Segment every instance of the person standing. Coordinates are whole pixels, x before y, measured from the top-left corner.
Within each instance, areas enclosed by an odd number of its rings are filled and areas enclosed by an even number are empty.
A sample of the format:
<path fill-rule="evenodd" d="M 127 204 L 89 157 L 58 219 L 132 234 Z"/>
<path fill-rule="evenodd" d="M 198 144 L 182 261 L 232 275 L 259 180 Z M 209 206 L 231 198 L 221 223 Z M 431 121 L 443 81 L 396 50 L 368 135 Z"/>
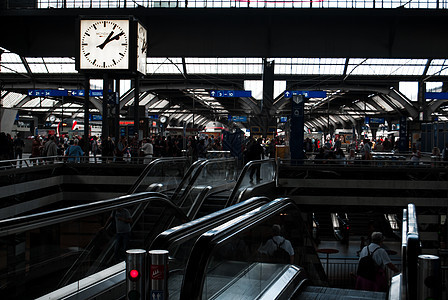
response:
<path fill-rule="evenodd" d="M 142 143 L 142 146 L 141 151 L 143 152 L 144 158 L 143 162 L 144 164 L 148 164 L 151 160 L 153 156 L 153 146 L 149 139 L 147 138 L 145 138 Z"/>
<path fill-rule="evenodd" d="M 35 136 L 32 143 L 31 156 L 29 157 L 33 158 L 36 163 L 36 165 L 39 164 L 39 160 L 38 157 L 40 156 L 41 152 L 42 145 L 39 136 Z"/>
<path fill-rule="evenodd" d="M 249 161 L 257 160 L 261 160 L 263 155 L 263 149 L 261 145 L 263 139 L 259 138 L 257 140 L 251 139 L 253 140 L 249 143 L 247 156 Z M 252 166 L 250 173 L 250 183 L 254 182 L 253 181 L 254 174 L 255 174 L 257 183 L 261 181 L 262 179 L 260 175 L 260 167 L 261 167 L 259 163 L 256 163 L 256 164 Z"/>
<path fill-rule="evenodd" d="M 443 150 L 442 151 L 442 159 L 444 162 L 444 164 L 447 164 L 448 160 L 448 144 L 447 142 Z"/>
<path fill-rule="evenodd" d="M 22 133 L 18 132 L 13 142 L 14 148 L 14 159 L 20 159 L 19 164 L 21 168 L 22 165 L 23 150 L 25 146 L 23 139 L 21 138 L 21 134 Z"/>
<path fill-rule="evenodd" d="M 107 222 L 108 224 L 112 219 L 114 219 L 116 234 L 114 256 L 115 260 L 118 261 L 125 259 L 125 251 L 127 250 L 129 241 L 130 240 L 132 219 L 131 215 L 128 209 L 123 208 L 119 208 L 112 213 Z"/>
<path fill-rule="evenodd" d="M 259 247 L 258 252 L 261 254 L 267 255 L 268 257 L 272 257 L 273 261 L 278 262 L 294 264 L 294 256 L 295 252 L 290 241 L 281 235 L 281 227 L 279 224 L 275 224 L 272 226 L 273 236 L 268 240 L 267 240 L 265 244 Z"/>
<path fill-rule="evenodd" d="M 74 162 L 79 163 L 80 161 L 80 157 L 84 155 L 84 153 L 82 149 L 78 144 L 79 144 L 79 140 L 75 138 L 73 142 L 73 145 L 71 145 L 66 149 L 65 154 L 67 156 L 68 156 L 67 162 Z"/>
<path fill-rule="evenodd" d="M 91 142 L 91 150 L 94 158 L 94 162 L 97 163 L 97 156 L 99 149 L 98 139 L 97 136 L 93 136 L 93 138 Z"/>
<path fill-rule="evenodd" d="M 374 279 L 372 280 L 364 277 L 359 275 L 358 274 L 355 288 L 359 290 L 365 290 L 383 292 L 387 291 L 388 287 L 388 281 L 386 275 L 386 267 L 398 274 L 399 271 L 398 268 L 392 263 L 385 249 L 382 248 L 384 238 L 382 232 L 373 232 L 371 236 L 371 243 L 363 248 L 360 253 L 359 263 L 366 256 L 370 255 L 375 263 L 376 267 Z"/>
<path fill-rule="evenodd" d="M 54 135 L 51 135 L 46 143 L 45 143 L 43 151 L 44 156 L 48 157 L 52 157 L 57 156 L 58 148 L 57 144 L 56 144 Z M 48 162 L 51 162 L 51 159 L 47 159 Z M 53 160 L 54 162 L 54 159 Z"/>

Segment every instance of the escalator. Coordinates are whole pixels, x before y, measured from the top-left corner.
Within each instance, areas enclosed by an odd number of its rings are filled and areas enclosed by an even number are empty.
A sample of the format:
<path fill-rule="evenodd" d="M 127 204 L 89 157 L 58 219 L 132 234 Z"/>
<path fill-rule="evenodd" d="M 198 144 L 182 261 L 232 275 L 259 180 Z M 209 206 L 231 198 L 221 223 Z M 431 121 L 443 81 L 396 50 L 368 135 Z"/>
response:
<path fill-rule="evenodd" d="M 151 249 L 170 249 L 170 280 L 176 280 L 176 274 L 180 274 L 179 270 L 180 266 L 185 265 L 189 257 L 189 253 L 197 237 L 206 231 L 222 224 L 269 202 L 269 199 L 262 197 L 257 197 L 243 202 L 228 208 L 219 211 L 212 214 L 181 225 L 163 232 L 158 235 L 151 245 Z M 84 279 L 52 292 L 42 297 L 42 299 L 62 298 L 69 299 L 86 299 L 90 298 L 101 299 L 122 299 L 125 292 L 125 268 L 124 261 L 103 271 L 90 279 L 88 286 L 83 286 Z M 169 298 L 172 299 L 175 294 L 174 292 Z M 181 290 L 180 286 L 176 289 Z"/>
<path fill-rule="evenodd" d="M 33 298 L 40 294 L 71 283 L 102 270 L 115 263 L 114 252 L 114 229 L 106 223 L 113 210 L 125 206 L 132 214 L 133 223 L 130 247 L 147 249 L 154 238 L 165 229 L 187 222 L 189 218 L 184 212 L 191 213 L 194 201 L 174 195 L 175 203 L 164 194 L 149 192 L 144 192 L 72 207 L 1 221 L 0 237 L 1 237 L 0 253 L 5 262 L 3 276 L 0 276 L 0 290 L 13 298 L 27 299 L 29 291 L 22 290 L 14 279 L 23 276 L 27 285 L 35 287 L 28 298 Z M 158 189 L 166 192 L 180 186 L 177 176 L 182 173 L 185 167 L 185 159 L 163 159 L 154 161 L 146 168 L 130 192 L 134 192 Z M 43 278 L 48 273 L 48 282 L 53 282 L 46 287 L 39 283 L 39 278 Z M 209 166 L 223 164 L 222 160 L 213 160 L 212 163 L 204 161 L 199 163 Z M 193 185 L 188 180 L 184 180 L 187 192 Z M 37 220 L 33 226 L 24 226 L 31 220 Z M 41 273 L 36 271 L 42 266 L 45 272 Z M 23 228 L 10 232 L 11 227 Z M 173 166 L 175 170 L 163 170 Z M 55 221 L 47 222 L 48 218 Z M 163 167 L 153 168 L 158 165 Z"/>
<path fill-rule="evenodd" d="M 328 286 L 327 280 L 318 256 L 315 250 L 315 245 L 296 205 L 287 199 L 277 199 L 201 235 L 194 244 L 187 264 L 183 272 L 183 281 L 179 299 L 219 299 L 240 298 L 243 294 L 245 299 L 274 299 L 280 295 L 286 298 L 292 295 L 299 287 L 313 283 L 320 286 Z M 283 231 L 283 236 L 290 241 L 294 249 L 294 264 L 290 266 L 289 262 L 279 263 L 273 263 L 271 259 L 259 253 L 260 246 L 265 244 L 272 236 L 272 227 L 275 223 L 280 225 Z"/>
<path fill-rule="evenodd" d="M 255 196 L 263 195 L 269 197 L 275 195 L 275 168 L 276 170 L 275 160 L 260 160 L 252 161 L 246 164 L 239 175 L 235 183 L 231 185 L 222 184 L 213 188 L 214 189 L 206 194 L 202 204 L 194 218 L 203 216 L 240 202 Z M 260 174 L 263 179 L 262 183 L 255 184 L 250 182 L 250 173 L 253 168 L 260 168 Z"/>
<path fill-rule="evenodd" d="M 110 266 L 113 262 L 115 234 L 102 226 L 115 209 L 122 207 L 132 212 L 132 217 L 138 220 L 143 207 L 148 207 L 149 203 L 162 203 L 170 213 L 165 216 L 171 219 L 169 227 L 184 223 L 187 218 L 175 205 L 162 194 L 150 192 L 124 196 L 112 199 L 26 216 L 0 221 L 0 257 L 3 262 L 0 272 L 0 292 L 6 299 L 32 299 L 57 288 L 59 284 L 64 285 L 78 280 Z M 163 230 L 159 229 L 153 229 L 151 234 L 156 235 Z M 141 226 L 141 222 L 135 221 L 134 228 Z"/>
<path fill-rule="evenodd" d="M 299 209 L 287 199 L 277 199 L 233 220 L 202 234 L 196 241 L 183 274 L 183 281 L 181 291 L 178 299 L 287 299 L 386 299 L 388 293 L 335 288 L 329 287 L 326 278 L 309 234 L 301 217 Z M 274 263 L 259 254 L 260 246 L 268 239 L 270 229 L 273 224 L 279 224 L 284 230 L 285 238 L 291 241 L 295 252 L 293 264 L 285 263 Z M 396 290 L 396 282 L 392 289 Z"/>

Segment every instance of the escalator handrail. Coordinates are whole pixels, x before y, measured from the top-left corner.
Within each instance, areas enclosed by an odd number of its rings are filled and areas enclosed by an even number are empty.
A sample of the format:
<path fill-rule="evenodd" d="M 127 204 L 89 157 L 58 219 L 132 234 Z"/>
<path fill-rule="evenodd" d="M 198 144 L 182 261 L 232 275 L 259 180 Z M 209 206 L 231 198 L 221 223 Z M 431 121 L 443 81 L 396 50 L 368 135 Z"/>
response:
<path fill-rule="evenodd" d="M 142 181 L 143 181 L 153 168 L 154 168 L 159 164 L 166 162 L 175 162 L 179 161 L 180 162 L 184 161 L 186 162 L 188 161 L 186 157 L 164 157 L 162 158 L 158 158 L 154 160 L 153 160 L 147 165 L 143 171 L 139 176 L 135 182 L 131 187 L 127 193 L 128 195 L 130 194 L 134 194 L 140 185 Z"/>
<path fill-rule="evenodd" d="M 155 196 L 145 200 L 146 201 L 133 202 L 133 204 L 139 204 L 138 208 L 134 211 L 132 216 L 132 220 L 138 220 L 145 209 L 153 202 L 158 202 L 163 204 L 161 205 L 167 206 L 173 209 L 178 218 L 186 222 L 190 220 L 181 209 L 172 203 L 170 199 L 163 197 L 159 197 Z M 60 282 L 59 286 L 65 286 L 70 279 L 71 274 L 75 274 L 74 270 L 80 266 L 84 261 L 87 256 L 80 255 L 65 274 Z M 85 254 L 90 253 L 92 248 L 94 248 L 98 243 L 98 239 L 100 236 L 100 232 L 98 232 L 86 247 L 86 251 L 82 252 Z M 111 225 L 111 220 L 103 227 L 107 228 Z M 132 222 L 131 228 L 133 229 L 136 223 L 137 222 Z M 130 205 L 127 203 L 122 205 L 122 207 Z M 137 213 L 139 215 L 136 217 Z"/>
<path fill-rule="evenodd" d="M 217 159 L 211 159 L 205 160 L 199 164 L 197 168 L 195 168 L 194 173 L 188 183 L 182 194 L 183 195 L 179 195 L 179 207 L 183 207 L 183 206 L 195 183 L 202 171 L 207 165 L 220 163 L 227 162 L 235 162 L 236 164 L 236 158 L 221 158 Z M 176 200 L 172 202 L 176 203 Z"/>
<path fill-rule="evenodd" d="M 217 223 L 222 224 L 232 219 L 236 216 L 241 214 L 241 212 L 247 212 L 255 208 L 265 204 L 271 200 L 261 195 L 260 197 L 253 197 L 237 204 L 223 209 L 181 225 L 167 230 L 158 235 L 151 245 L 150 249 L 168 249 L 173 242 L 182 239 L 189 239 L 190 234 L 195 234 L 200 231 L 204 231 L 214 228 Z"/>
<path fill-rule="evenodd" d="M 204 161 L 197 160 L 191 164 L 186 173 L 177 187 L 174 192 L 172 198 L 173 201 L 175 201 L 178 196 L 179 198 L 179 195 L 186 184 L 188 187 L 188 183 L 191 179 L 191 174 L 197 169 L 200 164 L 204 163 Z"/>
<path fill-rule="evenodd" d="M 166 195 L 156 192 L 143 192 L 137 194 L 121 196 L 119 197 L 106 200 L 97 201 L 92 203 L 84 204 L 30 215 L 1 220 L 0 221 L 0 236 L 4 236 L 29 230 L 66 221 L 69 221 L 96 214 L 110 211 L 117 208 L 152 200 L 158 199 L 177 210 L 184 215 L 185 215 Z M 184 217 L 188 220 L 188 216 Z"/>
<path fill-rule="evenodd" d="M 180 295 L 180 300 L 201 299 L 202 292 L 208 259 L 210 254 L 222 238 L 226 239 L 250 226 L 254 226 L 281 210 L 285 209 L 289 206 L 297 208 L 295 203 L 288 198 L 278 198 L 243 215 L 237 217 L 232 220 L 217 227 L 201 235 L 196 241 L 189 258 L 185 273 Z"/>
<path fill-rule="evenodd" d="M 407 299 L 413 300 L 417 298 L 417 271 L 418 257 L 421 253 L 421 248 L 418 229 L 418 225 L 416 211 L 414 204 L 408 204 L 407 211 L 407 230 L 406 234 L 405 257 L 406 261 L 405 262 L 406 268 L 405 270 L 406 274 L 404 278 L 407 279 L 405 283 L 407 286 L 406 291 Z"/>
<path fill-rule="evenodd" d="M 235 204 L 235 199 L 241 185 L 244 179 L 246 174 L 253 165 L 258 164 L 270 163 L 274 163 L 274 170 L 276 170 L 276 163 L 275 159 L 269 159 L 267 160 L 254 160 L 247 163 L 243 168 L 232 192 L 228 199 L 226 205 L 223 207 L 228 207 L 234 204 Z"/>

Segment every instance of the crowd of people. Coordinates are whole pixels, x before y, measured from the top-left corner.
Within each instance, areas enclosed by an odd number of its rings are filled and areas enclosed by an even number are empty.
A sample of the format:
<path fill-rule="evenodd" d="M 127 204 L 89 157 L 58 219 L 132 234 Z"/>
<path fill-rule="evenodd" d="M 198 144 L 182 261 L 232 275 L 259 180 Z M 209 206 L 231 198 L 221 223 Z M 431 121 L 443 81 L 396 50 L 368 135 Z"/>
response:
<path fill-rule="evenodd" d="M 36 136 L 32 138 L 30 158 L 34 158 L 35 163 L 48 162 L 54 158 L 64 156 L 68 162 L 79 162 L 87 156 L 92 156 L 94 161 L 109 162 L 114 161 L 121 162 L 148 163 L 154 157 L 175 157 L 185 155 L 189 156 L 194 160 L 201 159 L 205 159 L 207 151 L 219 151 L 223 149 L 220 140 L 211 136 L 206 135 L 200 136 L 190 136 L 186 138 L 182 136 L 171 136 L 153 135 L 142 139 L 136 134 L 130 137 L 122 136 L 117 140 L 111 137 L 101 137 L 93 136 L 87 140 L 81 136 L 76 135 L 70 138 L 67 134 L 59 137 L 54 135 L 42 136 Z M 2 132 L 0 135 L 0 160 L 6 160 L 21 159 L 25 147 L 25 143 L 19 132 L 14 138 L 9 134 Z"/>

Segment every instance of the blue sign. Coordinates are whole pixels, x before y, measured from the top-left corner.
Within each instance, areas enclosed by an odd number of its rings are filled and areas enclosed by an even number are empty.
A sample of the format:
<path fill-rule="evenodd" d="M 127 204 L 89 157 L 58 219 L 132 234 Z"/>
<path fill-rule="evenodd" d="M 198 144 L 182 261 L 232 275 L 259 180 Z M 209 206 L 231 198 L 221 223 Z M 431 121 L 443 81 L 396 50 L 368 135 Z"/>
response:
<path fill-rule="evenodd" d="M 213 97 L 251 97 L 251 91 L 239 90 L 213 90 L 211 91 L 210 92 L 210 96 Z"/>
<path fill-rule="evenodd" d="M 235 122 L 247 122 L 247 116 L 232 116 L 232 121 Z"/>
<path fill-rule="evenodd" d="M 85 91 L 83 90 L 71 90 L 49 89 L 31 89 L 29 90 L 28 91 L 28 96 L 36 97 L 43 96 L 52 96 L 56 97 L 65 96 L 81 96 L 81 97 L 85 95 Z M 103 90 L 90 90 L 90 96 L 102 96 L 103 94 Z"/>
<path fill-rule="evenodd" d="M 89 120 L 92 121 L 100 121 L 102 120 L 102 116 L 100 115 L 89 115 Z"/>
<path fill-rule="evenodd" d="M 287 117 L 280 117 L 280 122 L 282 123 L 286 123 L 287 121 Z"/>
<path fill-rule="evenodd" d="M 368 117 L 366 117 L 365 120 L 365 124 L 384 124 L 385 122 L 385 118 Z"/>
<path fill-rule="evenodd" d="M 164 300 L 164 292 L 160 290 L 151 290 L 150 295 L 150 299 L 153 300 Z"/>
<path fill-rule="evenodd" d="M 69 94 L 72 96 L 77 96 L 84 97 L 85 95 L 85 90 L 69 90 Z M 103 90 L 90 90 L 89 92 L 90 96 L 97 97 L 101 97 L 103 94 Z"/>
<path fill-rule="evenodd" d="M 51 89 L 34 89 L 32 90 L 28 90 L 28 96 L 68 96 L 68 92 L 67 90 Z"/>
<path fill-rule="evenodd" d="M 327 97 L 327 93 L 324 91 L 285 91 L 284 94 L 284 98 L 290 98 L 295 95 L 302 95 L 307 98 L 323 98 Z"/>
<path fill-rule="evenodd" d="M 438 92 L 426 92 L 425 94 L 425 98 L 428 99 L 433 99 L 444 100 L 448 99 L 448 93 Z"/>

